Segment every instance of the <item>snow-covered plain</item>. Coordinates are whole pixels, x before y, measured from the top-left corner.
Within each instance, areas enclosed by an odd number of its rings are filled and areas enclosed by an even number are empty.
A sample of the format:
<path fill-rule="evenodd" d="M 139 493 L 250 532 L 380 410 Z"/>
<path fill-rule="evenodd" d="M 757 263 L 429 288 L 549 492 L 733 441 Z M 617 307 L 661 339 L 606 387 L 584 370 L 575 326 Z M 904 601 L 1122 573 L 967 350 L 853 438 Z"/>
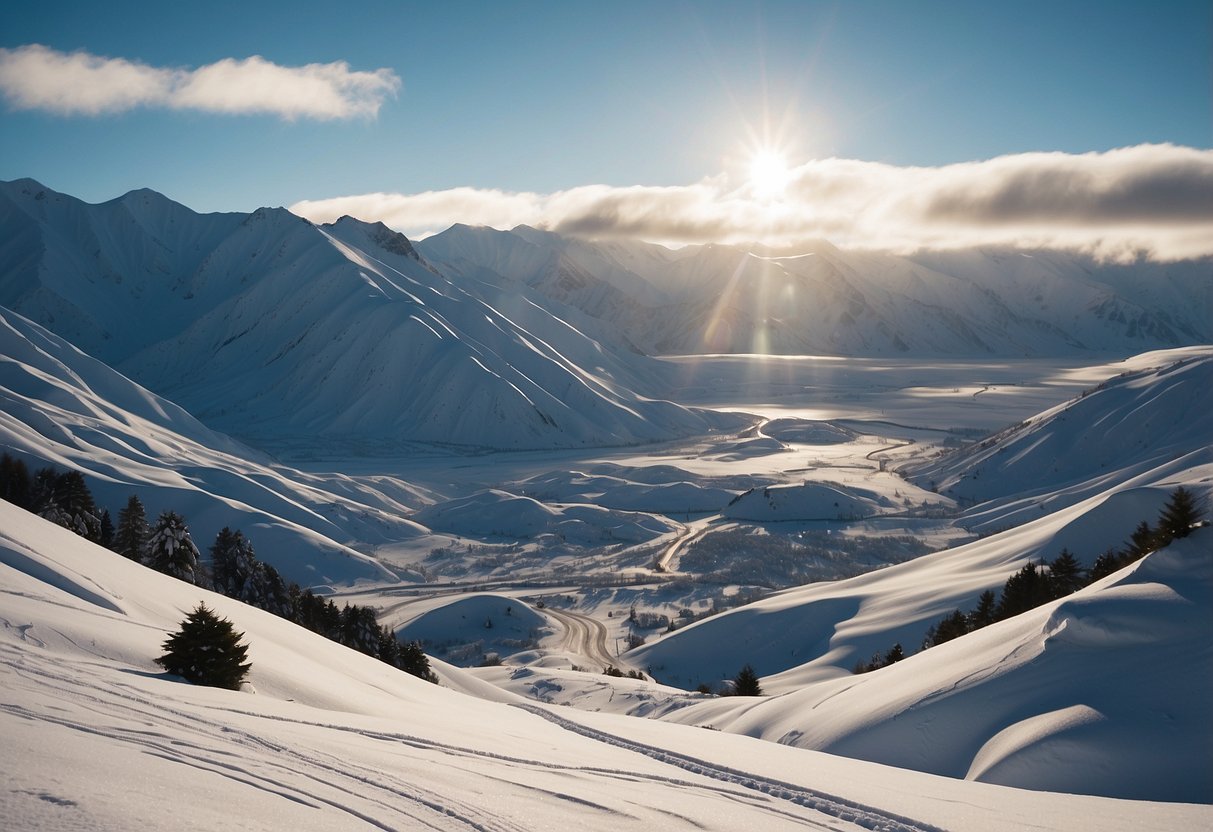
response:
<path fill-rule="evenodd" d="M 1045 829 L 1195 829 L 1213 820 L 1210 807 L 1030 792 L 930 776 L 690 727 L 548 709 L 499 692 L 453 668 L 441 669 L 449 690 L 429 685 L 251 608 L 152 572 L 7 504 L 0 503 L 0 731 L 5 747 L 0 808 L 8 828 L 126 830 L 131 828 L 362 829 L 520 830 L 541 828 L 730 830 L 749 829 L 1013 830 L 1029 825 Z M 165 635 L 201 599 L 234 622 L 250 646 L 251 684 L 239 692 L 195 687 L 163 675 L 152 662 Z"/>

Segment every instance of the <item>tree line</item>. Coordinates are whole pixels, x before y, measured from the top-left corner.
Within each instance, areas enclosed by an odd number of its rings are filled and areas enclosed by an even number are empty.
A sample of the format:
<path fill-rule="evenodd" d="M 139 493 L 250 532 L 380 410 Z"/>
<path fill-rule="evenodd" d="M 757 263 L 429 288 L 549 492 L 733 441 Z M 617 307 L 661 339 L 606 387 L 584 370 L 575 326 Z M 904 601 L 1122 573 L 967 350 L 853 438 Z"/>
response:
<path fill-rule="evenodd" d="M 114 525 L 108 510 L 99 509 L 80 471 L 59 472 L 48 466 L 31 473 L 24 461 L 7 453 L 0 456 L 0 497 L 132 560 L 186 582 L 255 606 L 435 684 L 437 679 L 419 642 L 400 642 L 393 631 L 380 625 L 372 607 L 350 604 L 340 607 L 293 582 L 287 583 L 273 566 L 257 558 L 251 541 L 240 530 L 221 529 L 210 549 L 210 566 L 204 563 L 183 516 L 169 509 L 161 513 L 154 524 L 148 522 L 145 508 L 137 495 L 131 495 Z"/>
<path fill-rule="evenodd" d="M 1174 489 L 1154 526 L 1143 520 L 1136 528 L 1122 550 L 1110 549 L 1097 557 L 1090 569 L 1083 569 L 1075 556 L 1064 547 L 1053 561 L 1029 562 L 1007 580 L 998 596 L 990 589 L 981 594 L 975 607 L 967 612 L 956 609 L 928 628 L 921 649 L 925 650 L 1068 595 L 1107 576 L 1180 538 L 1184 538 L 1201 523 L 1204 512 L 1197 504 L 1193 494 L 1182 486 Z M 865 673 L 895 663 L 906 656 L 899 642 L 885 652 L 873 655 L 868 661 L 861 660 L 852 670 L 856 673 Z"/>

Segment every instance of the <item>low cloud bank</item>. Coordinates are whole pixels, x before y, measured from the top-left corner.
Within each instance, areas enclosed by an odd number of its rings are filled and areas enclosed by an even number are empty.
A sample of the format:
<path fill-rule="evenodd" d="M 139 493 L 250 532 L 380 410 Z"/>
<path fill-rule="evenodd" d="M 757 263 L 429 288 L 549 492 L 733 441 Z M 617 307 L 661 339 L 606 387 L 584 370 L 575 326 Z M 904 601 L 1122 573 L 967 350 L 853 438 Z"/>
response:
<path fill-rule="evenodd" d="M 140 107 L 183 109 L 230 114 L 270 114 L 289 120 L 304 118 L 323 120 L 375 117 L 384 101 L 398 91 L 401 81 L 391 70 L 353 71 L 345 61 L 286 68 L 258 56 L 241 59 L 226 58 L 195 69 L 163 68 L 121 58 L 100 57 L 83 51 L 65 53 L 37 44 L 0 49 L 0 92 L 13 109 L 38 110 L 66 116 L 94 116 L 123 112 Z"/>
<path fill-rule="evenodd" d="M 410 194 L 375 193 L 299 202 L 290 210 L 314 221 L 327 223 L 345 214 L 383 223 L 416 237 L 436 232 L 458 222 L 506 229 L 525 224 L 586 237 L 639 239 L 670 244 L 760 242 L 783 247 L 821 238 L 843 247 L 901 252 L 989 245 L 1081 251 L 1106 259 L 1129 259 L 1140 256 L 1166 261 L 1213 254 L 1213 151 L 1159 143 L 1085 154 L 1029 153 L 937 167 L 908 167 L 836 158 L 811 161 L 792 170 L 786 188 L 775 197 L 723 175 L 681 187 L 615 187 L 592 185 L 547 194 L 466 188 Z"/>

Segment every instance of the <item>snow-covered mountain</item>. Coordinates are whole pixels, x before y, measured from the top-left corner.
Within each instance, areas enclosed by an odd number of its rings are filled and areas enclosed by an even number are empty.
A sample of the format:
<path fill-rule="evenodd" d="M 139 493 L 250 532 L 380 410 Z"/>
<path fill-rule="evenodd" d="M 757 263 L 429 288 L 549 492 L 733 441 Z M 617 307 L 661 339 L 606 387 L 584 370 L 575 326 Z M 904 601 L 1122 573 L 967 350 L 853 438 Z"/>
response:
<path fill-rule="evenodd" d="M 1125 354 L 1213 340 L 1213 262 L 1109 264 L 1052 252 L 1024 254 L 985 250 L 903 257 L 889 254 L 841 251 L 824 241 L 796 252 L 714 245 L 688 247 L 675 251 L 640 243 L 593 243 L 519 226 L 511 232 L 456 226 L 417 245 L 426 256 L 462 273 L 527 286 L 611 324 L 630 342 L 653 354 L 692 354 L 709 352 L 861 355 L 1046 356 L 1094 351 Z"/>
<path fill-rule="evenodd" d="M 470 293 L 420 258 L 407 239 L 383 227 L 346 219 L 319 228 L 281 209 L 261 209 L 251 214 L 198 215 L 150 191 L 137 191 L 102 205 L 88 205 L 24 179 L 0 187 L 0 301 L 160 394 L 167 395 L 207 423 L 241 436 L 288 441 L 293 437 L 322 438 L 328 443 L 441 442 L 509 448 L 625 444 L 707 432 L 732 420 L 641 395 L 636 389 L 658 389 L 656 364 L 632 351 L 598 341 L 519 291 Z"/>

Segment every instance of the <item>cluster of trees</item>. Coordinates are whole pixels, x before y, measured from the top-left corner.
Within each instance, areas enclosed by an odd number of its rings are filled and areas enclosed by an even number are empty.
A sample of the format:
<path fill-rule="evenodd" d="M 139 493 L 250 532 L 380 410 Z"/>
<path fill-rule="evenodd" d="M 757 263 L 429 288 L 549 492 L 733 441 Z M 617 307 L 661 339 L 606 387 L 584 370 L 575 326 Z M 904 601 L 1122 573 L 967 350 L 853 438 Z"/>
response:
<path fill-rule="evenodd" d="M 1203 513 L 1191 492 L 1181 486 L 1173 491 L 1154 527 L 1142 520 L 1121 550 L 1111 549 L 1098 556 L 1090 569 L 1086 571 L 1070 551 L 1064 548 L 1052 562 L 1029 562 L 1007 580 L 998 597 L 989 589 L 979 597 L 976 607 L 969 611 L 955 610 L 929 628 L 922 644 L 924 650 L 1068 595 L 1189 534 L 1201 521 Z M 906 656 L 900 644 L 895 644 L 888 652 L 874 655 L 869 661 L 860 661 L 854 668 L 855 673 L 869 672 L 900 660 Z"/>
<path fill-rule="evenodd" d="M 130 559 L 191 584 L 206 588 L 272 613 L 428 681 L 438 682 L 419 643 L 399 641 L 391 630 L 379 625 L 373 608 L 348 604 L 341 607 L 292 582 L 288 584 L 272 565 L 258 560 L 251 541 L 238 530 L 221 529 L 210 549 L 210 568 L 204 563 L 183 517 L 172 510 L 162 512 L 153 526 L 148 521 L 144 505 L 134 494 L 119 513 L 116 526 L 111 523 L 108 511 L 99 510 L 81 473 L 74 471 L 60 473 L 48 467 L 31 474 L 24 462 L 6 453 L 0 456 L 0 497 L 18 505 Z"/>

